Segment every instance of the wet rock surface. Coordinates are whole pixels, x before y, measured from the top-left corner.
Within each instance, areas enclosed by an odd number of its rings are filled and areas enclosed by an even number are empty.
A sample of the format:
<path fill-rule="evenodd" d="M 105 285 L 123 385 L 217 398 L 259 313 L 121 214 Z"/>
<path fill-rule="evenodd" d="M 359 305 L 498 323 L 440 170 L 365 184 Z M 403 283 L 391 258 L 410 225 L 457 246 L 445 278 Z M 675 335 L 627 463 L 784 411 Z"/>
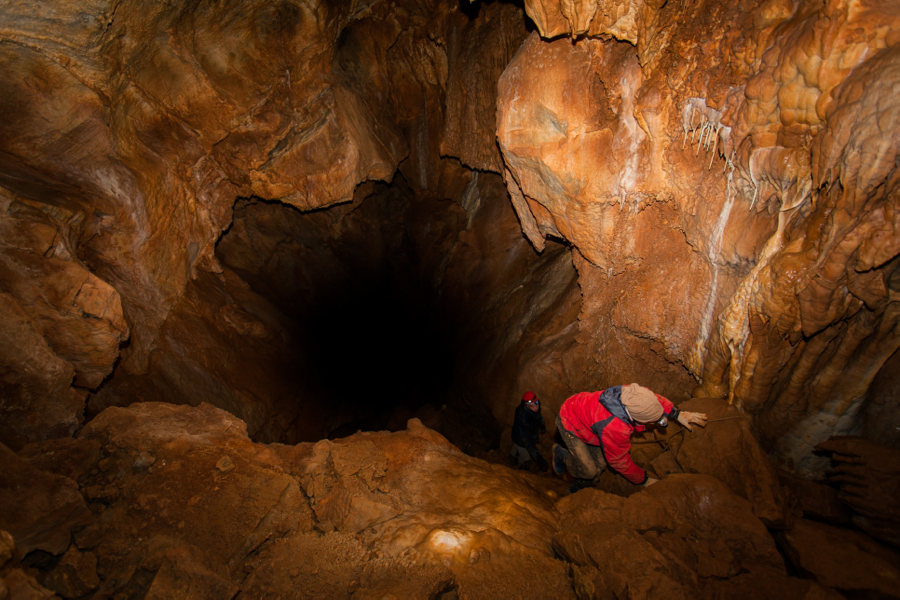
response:
<path fill-rule="evenodd" d="M 68 478 L 39 470 L 0 443 L 0 455 L 2 462 L 0 475 L 0 527 L 10 533 L 16 541 L 17 548 L 23 555 L 37 549 L 55 555 L 64 553 L 70 545 L 73 529 L 87 526 L 93 522 L 93 517 L 87 506 L 76 482 Z"/>
<path fill-rule="evenodd" d="M 775 543 L 760 520 L 753 515 L 751 505 L 728 489 L 723 483 L 705 475 L 673 475 L 642 492 L 625 499 L 595 490 L 582 491 L 560 501 L 557 506 L 561 514 L 561 531 L 553 538 L 556 549 L 574 565 L 573 584 L 580 597 L 650 597 L 660 595 L 673 598 L 713 597 L 729 594 L 743 598 L 763 597 L 773 589 L 793 589 L 800 598 L 810 589 L 809 583 L 789 579 Z"/>
<path fill-rule="evenodd" d="M 860 595 L 867 597 L 898 597 L 896 582 L 900 572 L 900 553 L 881 545 L 862 533 L 802 519 L 798 519 L 793 529 L 778 535 L 789 559 L 800 573 L 847 596 Z"/>
<path fill-rule="evenodd" d="M 791 520 L 793 515 L 846 523 L 827 490 L 795 482 L 797 504 L 784 496 L 770 460 L 803 482 L 818 481 L 839 462 L 832 480 L 856 527 L 896 545 L 896 457 L 860 443 L 828 439 L 851 432 L 896 448 L 900 245 L 897 176 L 900 82 L 900 8 L 879 0 L 705 4 L 635 0 L 527 0 L 524 5 L 446 1 L 162 3 L 147 0 L 1 1 L 0 111 L 0 420 L 0 519 L 29 558 L 7 560 L 0 595 L 52 593 L 116 597 L 287 595 L 297 582 L 319 595 L 489 597 L 590 597 L 625 593 L 823 597 L 830 567 L 809 557 L 810 546 L 848 550 L 857 542 Z M 724 419 L 694 433 L 643 436 L 634 458 L 666 478 L 646 491 L 607 471 L 600 482 L 614 525 L 575 497 L 554 502 L 566 483 L 502 468 L 514 406 L 525 389 L 537 391 L 548 426 L 569 394 L 635 381 Z M 378 414 L 342 401 L 310 377 L 330 361 L 334 381 L 356 399 L 370 388 L 345 376 L 353 368 L 387 392 L 402 387 L 412 401 Z M 650 569 L 630 579 L 598 567 L 614 550 L 600 545 L 586 559 L 569 526 L 613 533 L 623 555 Z M 401 337 L 384 314 L 426 314 L 446 337 L 422 325 L 403 356 L 380 341 Z M 728 534 L 720 544 L 667 489 L 709 499 Z M 852 578 L 883 562 L 853 554 L 844 561 L 859 568 L 828 581 L 848 595 L 891 593 Z M 792 569 L 820 583 L 786 577 L 762 525 L 782 530 Z M 363 281 L 395 286 L 388 311 L 375 310 Z M 426 385 L 413 379 L 429 363 L 448 367 L 450 384 Z M 352 303 L 336 299 L 325 283 L 337 273 L 350 282 Z M 415 342 L 438 337 L 451 358 Z M 363 329 L 375 330 L 376 342 L 359 343 Z M 548 457 L 553 427 L 540 446 Z M 656 529 L 642 529 L 631 508 Z"/>
<path fill-rule="evenodd" d="M 97 572 L 103 574 L 100 592 L 165 596 L 175 590 L 191 589 L 202 597 L 229 597 L 239 590 L 263 597 L 286 595 L 299 586 L 312 596 L 341 597 L 351 594 L 367 597 L 409 589 L 410 597 L 427 597 L 454 587 L 483 598 L 521 588 L 525 597 L 570 596 L 566 566 L 554 560 L 550 542 L 557 526 L 554 503 L 563 485 L 553 481 L 519 473 L 465 455 L 438 434 L 413 420 L 406 432 L 359 434 L 340 440 L 290 446 L 253 444 L 247 437 L 244 423 L 206 403 L 197 408 L 145 402 L 126 409 L 110 408 L 86 426 L 78 439 L 99 441 L 107 454 L 96 474 L 85 481 L 85 489 L 115 490 L 95 495 L 91 508 L 98 514 L 98 526 L 83 543 L 97 560 Z M 156 458 L 152 466 L 137 469 L 134 464 L 144 451 Z M 536 566 L 530 573 L 520 572 L 523 561 Z"/>
<path fill-rule="evenodd" d="M 89 423 L 72 443 L 33 444 L 26 450 L 35 461 L 67 446 L 99 453 L 101 458 L 79 476 L 80 488 L 95 518 L 73 525 L 57 556 L 32 551 L 24 562 L 10 535 L 2 538 L 0 579 L 11 589 L 75 598 L 86 596 L 167 598 L 188 595 L 200 598 L 262 597 L 445 598 L 594 598 L 659 596 L 692 598 L 837 597 L 836 593 L 886 593 L 897 568 L 897 554 L 859 532 L 798 519 L 774 537 L 754 512 L 754 506 L 724 482 L 705 474 L 673 473 L 651 487 L 617 495 L 591 488 L 567 496 L 567 482 L 494 464 L 467 455 L 414 418 L 403 431 L 361 432 L 345 438 L 293 445 L 252 443 L 242 420 L 208 404 L 193 407 L 163 403 L 137 403 L 127 408 L 110 407 Z M 45 526 L 33 520 L 21 531 L 24 540 Z M 35 474 L 56 478 L 13 455 Z M 829 565 L 830 560 L 843 561 L 842 571 Z M 787 567 L 775 539 L 789 559 Z"/>
<path fill-rule="evenodd" d="M 760 445 L 753 431 L 751 422 L 741 411 L 721 400 L 707 399 L 693 399 L 680 405 L 679 409 L 706 414 L 709 421 L 706 427 L 694 426 L 692 433 L 682 429 L 682 434 L 671 433 L 669 444 L 673 458 L 684 472 L 710 475 L 725 483 L 735 493 L 748 500 L 753 508 L 753 513 L 769 528 L 790 528 L 790 518 L 778 474 L 767 454 Z M 679 424 L 673 426 L 681 429 Z"/>
<path fill-rule="evenodd" d="M 855 524 L 873 537 L 900 548 L 900 509 L 896 500 L 900 491 L 900 451 L 861 438 L 851 437 L 833 437 L 817 446 L 818 450 L 830 453 L 835 467 L 825 481 L 838 487 L 837 498 L 854 512 L 852 519 Z"/>

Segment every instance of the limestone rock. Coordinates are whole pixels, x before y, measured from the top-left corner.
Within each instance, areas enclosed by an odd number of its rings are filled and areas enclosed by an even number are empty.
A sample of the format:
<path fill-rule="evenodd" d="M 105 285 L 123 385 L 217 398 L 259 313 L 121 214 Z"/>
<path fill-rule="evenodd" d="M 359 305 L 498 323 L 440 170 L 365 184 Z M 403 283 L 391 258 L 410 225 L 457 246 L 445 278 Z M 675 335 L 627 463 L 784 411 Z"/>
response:
<path fill-rule="evenodd" d="M 833 525 L 848 526 L 852 524 L 852 511 L 839 500 L 839 492 L 834 488 L 825 484 L 801 479 L 783 471 L 779 471 L 779 478 L 782 483 L 789 491 L 791 499 L 795 504 L 796 516 L 801 516 L 807 519 L 828 523 Z"/>
<path fill-rule="evenodd" d="M 70 255 L 63 234 L 50 218 L 39 210 L 20 201 L 12 201 L 6 207 L 0 222 L 4 242 L 0 246 L 0 279 L 3 292 L 13 294 L 57 355 L 73 365 L 75 372 L 74 383 L 82 387 L 96 388 L 111 371 L 119 352 L 119 344 L 127 339 L 129 329 L 125 321 L 119 296 L 114 288 L 94 275 Z"/>
<path fill-rule="evenodd" d="M 15 551 L 15 544 L 14 539 L 8 531 L 0 530 L 0 570 L 13 558 Z"/>
<path fill-rule="evenodd" d="M 0 530 L 0 600 L 34 600 L 46 598 L 56 598 L 53 592 L 42 587 L 32 575 L 34 571 L 30 570 L 27 572 L 21 568 L 20 561 L 21 555 L 17 554 L 15 542 L 9 532 Z"/>
<path fill-rule="evenodd" d="M 43 577 L 41 582 L 47 588 L 59 594 L 65 598 L 77 598 L 85 595 L 99 586 L 100 582 L 96 569 L 98 559 L 90 552 L 81 552 L 72 545 L 50 573 Z"/>
<path fill-rule="evenodd" d="M 19 457 L 26 460 L 37 469 L 65 477 L 78 482 L 91 470 L 95 468 L 101 457 L 101 450 L 100 445 L 97 441 L 72 438 L 60 438 L 32 443 L 25 446 L 17 453 Z"/>
<path fill-rule="evenodd" d="M 593 389 L 636 380 L 677 401 L 685 400 L 692 377 L 703 382 L 697 396 L 729 398 L 753 416 L 766 448 L 774 448 L 784 464 L 809 478 L 827 467 L 811 448 L 838 431 L 848 431 L 872 380 L 897 350 L 896 311 L 888 308 L 897 237 L 893 217 L 896 197 L 879 187 L 892 188 L 897 142 L 894 104 L 898 79 L 896 39 L 900 13 L 877 3 L 859 13 L 838 2 L 828 2 L 812 16 L 778 1 L 755 6 L 736 2 L 715 10 L 671 3 L 533 0 L 525 7 L 537 26 L 499 80 L 497 135 L 507 170 L 505 179 L 525 233 L 539 252 L 548 238 L 562 238 L 572 243 L 584 298 L 579 341 L 590 348 L 581 368 L 597 373 Z M 827 215 L 845 209 L 853 226 L 830 225 Z M 860 40 L 850 32 L 879 26 L 885 32 Z M 831 36 L 811 25 L 814 21 L 831 26 Z"/>
<path fill-rule="evenodd" d="M 9 600 L 36 600 L 56 598 L 57 597 L 52 591 L 48 590 L 42 586 L 30 575 L 21 569 L 11 569 L 0 581 L 0 595 L 5 591 L 8 595 Z"/>
<path fill-rule="evenodd" d="M 709 582 L 704 593 L 704 597 L 726 600 L 732 598 L 752 600 L 765 600 L 771 598 L 793 598 L 809 600 L 840 600 L 845 597 L 835 590 L 814 581 L 793 577 L 785 577 L 776 575 L 742 574 L 728 580 Z"/>
<path fill-rule="evenodd" d="M 50 438 L 71 435 L 79 425 L 78 415 L 84 404 L 84 397 L 71 388 L 74 372 L 72 365 L 58 357 L 52 350 L 34 323 L 12 295 L 0 292 L 0 336 L 7 342 L 0 345 L 0 375 L 4 389 L 11 391 L 0 400 L 0 439 L 16 450 L 29 442 L 46 437 Z"/>
<path fill-rule="evenodd" d="M 42 550 L 51 554 L 62 554 L 69 548 L 73 529 L 89 525 L 94 520 L 79 491 L 78 484 L 68 478 L 38 470 L 6 447 L 0 444 L 0 527 L 10 533 L 15 539 L 18 550 L 23 556 L 34 550 Z"/>
<path fill-rule="evenodd" d="M 861 438 L 842 436 L 833 437 L 817 446 L 818 450 L 832 453 L 832 458 L 836 466 L 827 479 L 828 483 L 837 484 L 839 490 L 838 499 L 854 511 L 853 522 L 872 537 L 900 547 L 900 511 L 896 500 L 900 491 L 900 451 Z"/>
<path fill-rule="evenodd" d="M 791 530 L 780 533 L 779 537 L 786 554 L 798 571 L 822 584 L 847 595 L 858 594 L 889 597 L 897 597 L 896 581 L 900 573 L 900 555 L 858 532 L 802 519 L 798 519 Z"/>
<path fill-rule="evenodd" d="M 480 572 L 495 572 L 505 578 L 506 561 L 498 561 L 495 557 L 531 556 L 543 563 L 550 555 L 550 542 L 555 526 L 555 518 L 549 503 L 534 504 L 524 498 L 533 496 L 535 481 L 518 479 L 518 475 L 503 467 L 492 467 L 481 461 L 465 456 L 443 438 L 412 420 L 407 431 L 390 434 L 360 434 L 333 442 L 320 442 L 314 447 L 301 479 L 318 518 L 332 522 L 338 530 L 357 534 L 366 545 L 376 548 L 387 557 L 398 558 L 415 549 L 414 555 L 436 559 L 451 567 L 458 580 L 470 569 Z M 483 566 L 468 567 L 472 548 L 488 548 L 493 559 Z M 341 467 L 351 455 L 368 456 L 365 461 L 353 460 L 354 468 Z M 549 580 L 548 585 L 559 585 L 555 580 Z"/>
<path fill-rule="evenodd" d="M 721 400 L 709 399 L 693 399 L 680 405 L 678 409 L 706 414 L 710 422 L 705 428 L 694 426 L 692 432 L 684 430 L 682 434 L 670 438 L 673 455 L 685 472 L 710 475 L 725 483 L 732 491 L 750 502 L 755 515 L 771 528 L 788 528 L 790 524 L 790 513 L 787 508 L 778 475 L 767 454 L 760 445 L 754 433 L 749 419 L 736 408 Z M 681 429 L 677 422 L 673 427 Z"/>
<path fill-rule="evenodd" d="M 595 490 L 583 490 L 556 503 L 561 515 L 560 532 L 554 537 L 554 546 L 560 554 L 577 566 L 576 586 L 600 597 L 608 590 L 617 597 L 663 594 L 672 598 L 700 597 L 708 585 L 730 580 L 746 572 L 753 573 L 755 582 L 764 577 L 786 581 L 782 558 L 764 526 L 753 514 L 749 503 L 732 492 L 722 483 L 706 475 L 674 475 L 626 499 Z"/>
<path fill-rule="evenodd" d="M 167 551 L 181 544 L 203 545 L 203 558 L 194 558 L 216 573 L 222 568 L 226 580 L 241 566 L 244 558 L 268 539 L 292 531 L 308 531 L 312 526 L 309 508 L 296 481 L 282 473 L 279 462 L 270 451 L 248 441 L 245 424 L 225 412 L 205 404 L 197 408 L 145 402 L 126 409 L 109 408 L 84 428 L 79 439 L 98 440 L 104 448 L 116 449 L 107 459 L 106 470 L 85 484 L 113 480 L 119 495 L 103 498 L 110 506 L 102 513 L 100 539 L 91 549 L 110 580 L 147 560 L 155 572 L 168 555 Z M 147 469 L 135 470 L 133 464 L 142 451 L 155 455 L 155 463 Z M 160 580 L 159 586 L 169 586 L 170 580 L 182 578 L 180 559 L 171 559 L 173 571 Z M 223 473 L 215 466 L 226 450 L 235 467 Z M 137 579 L 129 585 L 142 586 Z M 189 572 L 195 567 L 188 565 L 183 567 Z M 125 585 L 129 577 L 118 583 Z"/>
<path fill-rule="evenodd" d="M 354 532 L 362 544 L 376 553 L 369 579 L 390 579 L 395 568 L 414 564 L 412 588 L 430 589 L 419 577 L 429 571 L 420 567 L 444 565 L 460 590 L 478 589 L 488 597 L 510 592 L 523 597 L 569 596 L 570 592 L 560 565 L 551 559 L 550 541 L 556 526 L 548 495 L 538 494 L 547 484 L 525 475 L 469 457 L 414 419 L 409 422 L 407 431 L 392 433 L 362 433 L 340 440 L 318 442 L 301 463 L 300 479 L 319 521 L 334 525 L 338 534 Z M 525 557 L 537 565 L 533 573 L 526 573 L 514 566 Z"/>
<path fill-rule="evenodd" d="M 197 549 L 190 546 L 179 546 L 166 551 L 164 563 L 155 576 L 146 596 L 147 599 L 160 600 L 187 596 L 192 598 L 213 600 L 217 599 L 230 600 L 242 589 L 227 578 L 227 572 L 219 574 L 212 571 L 196 558 Z"/>
<path fill-rule="evenodd" d="M 79 421 L 85 395 L 70 388 L 70 384 L 95 389 L 112 370 L 118 356 L 120 343 L 127 339 L 129 329 L 125 321 L 118 293 L 114 288 L 94 275 L 71 254 L 72 243 L 67 235 L 69 224 L 59 222 L 65 212 L 43 204 L 9 196 L 0 189 L 0 291 L 4 298 L 0 318 L 5 338 L 17 351 L 1 357 L 3 378 L 10 390 L 0 402 L 0 410 L 4 415 L 0 439 L 17 449 L 25 442 L 71 434 Z M 46 397 L 48 402 L 38 402 L 37 395 Z M 46 422 L 46 427 L 35 426 L 38 421 Z M 32 414 L 26 418 L 22 417 L 24 410 Z"/>
<path fill-rule="evenodd" d="M 526 36 L 524 14 L 512 5 L 485 5 L 480 8 L 484 13 L 482 18 L 475 20 L 460 12 L 453 16 L 448 37 L 452 44 L 448 51 L 449 78 L 447 83 L 446 110 L 440 144 L 441 154 L 459 158 L 463 163 L 475 169 L 502 173 L 504 168 L 495 140 L 497 87 L 486 82 L 496 82 Z"/>
<path fill-rule="evenodd" d="M 244 420 L 254 438 L 263 441 L 295 442 L 303 439 L 290 429 L 296 424 L 297 399 L 304 395 L 306 384 L 296 364 L 303 362 L 303 354 L 292 330 L 294 326 L 278 309 L 254 292 L 229 269 L 219 275 L 204 273 L 189 284 L 160 329 L 156 347 L 149 355 L 148 371 L 141 377 L 118 371 L 90 401 L 88 407 L 93 415 L 109 406 L 127 405 L 133 402 L 162 401 L 194 405 L 205 402 L 226 410 Z M 316 430 L 318 440 L 324 434 Z"/>
<path fill-rule="evenodd" d="M 552 558 L 551 539 L 557 527 L 552 502 L 557 484 L 466 456 L 440 436 L 413 419 L 405 432 L 360 434 L 339 440 L 293 446 L 264 446 L 249 442 L 242 422 L 216 408 L 144 403 L 104 411 L 83 429 L 79 439 L 99 440 L 106 455 L 96 475 L 89 476 L 85 486 L 111 480 L 120 495 L 105 497 L 98 530 L 77 540 L 96 556 L 101 582 L 98 593 L 158 594 L 162 596 L 193 578 L 197 594 L 231 596 L 239 587 L 252 595 L 289 594 L 299 586 L 329 595 L 337 584 L 342 593 L 408 590 L 414 594 L 433 594 L 456 586 L 461 590 L 484 590 L 490 597 L 513 593 L 524 598 L 572 597 L 565 566 Z M 134 457 L 141 452 L 152 452 L 157 461 L 147 469 L 133 470 Z M 226 454 L 235 467 L 223 473 L 215 466 Z M 520 566 L 524 559 L 538 567 L 524 574 Z"/>

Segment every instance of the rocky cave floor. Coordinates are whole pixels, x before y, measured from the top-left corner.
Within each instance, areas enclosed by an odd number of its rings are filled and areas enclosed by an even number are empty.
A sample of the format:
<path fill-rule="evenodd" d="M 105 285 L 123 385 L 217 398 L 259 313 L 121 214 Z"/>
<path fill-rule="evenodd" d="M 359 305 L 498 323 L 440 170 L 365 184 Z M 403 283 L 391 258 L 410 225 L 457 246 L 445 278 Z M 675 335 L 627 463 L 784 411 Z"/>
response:
<path fill-rule="evenodd" d="M 675 425 L 634 440 L 634 458 L 664 478 L 646 491 L 606 472 L 597 487 L 568 495 L 563 479 L 514 469 L 467 455 L 414 417 L 403 431 L 359 432 L 346 438 L 293 445 L 253 443 L 243 421 L 211 405 L 190 406 L 151 402 L 107 409 L 87 424 L 77 436 L 29 444 L 16 454 L 1 446 L 7 467 L 1 487 L 0 598 L 258 598 L 897 598 L 900 554 L 852 525 L 865 522 L 827 485 L 780 477 L 756 441 L 748 420 L 721 400 L 694 399 L 681 407 L 709 413 L 708 428 L 688 433 Z M 885 515 L 896 509 L 889 483 L 896 480 L 897 457 L 869 442 L 847 437 L 831 441 L 826 449 L 845 465 L 844 474 L 866 489 L 867 507 Z"/>

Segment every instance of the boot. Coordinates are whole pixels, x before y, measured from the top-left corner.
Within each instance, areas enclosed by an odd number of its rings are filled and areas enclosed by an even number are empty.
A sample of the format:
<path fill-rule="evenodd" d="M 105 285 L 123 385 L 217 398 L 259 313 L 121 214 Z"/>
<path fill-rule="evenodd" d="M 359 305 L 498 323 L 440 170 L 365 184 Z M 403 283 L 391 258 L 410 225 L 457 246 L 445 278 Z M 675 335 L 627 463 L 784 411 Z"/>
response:
<path fill-rule="evenodd" d="M 570 486 L 569 489 L 569 493 L 572 494 L 583 489 L 587 488 L 592 487 L 593 479 L 584 479 L 576 478 Z"/>
<path fill-rule="evenodd" d="M 553 456 L 553 469 L 556 474 L 562 474 L 566 472 L 565 457 L 568 453 L 568 450 L 555 443 L 552 448 Z"/>

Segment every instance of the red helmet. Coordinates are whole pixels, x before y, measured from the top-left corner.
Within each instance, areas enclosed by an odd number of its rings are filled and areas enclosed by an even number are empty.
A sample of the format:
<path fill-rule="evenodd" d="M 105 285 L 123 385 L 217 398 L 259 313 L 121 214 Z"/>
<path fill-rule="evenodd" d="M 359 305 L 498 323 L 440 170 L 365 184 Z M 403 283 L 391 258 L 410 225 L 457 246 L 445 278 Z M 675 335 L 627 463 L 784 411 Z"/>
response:
<path fill-rule="evenodd" d="M 537 398 L 535 393 L 531 391 L 526 391 L 528 392 L 525 392 L 522 398 L 525 402 L 530 403 L 535 403 L 537 402 Z"/>

